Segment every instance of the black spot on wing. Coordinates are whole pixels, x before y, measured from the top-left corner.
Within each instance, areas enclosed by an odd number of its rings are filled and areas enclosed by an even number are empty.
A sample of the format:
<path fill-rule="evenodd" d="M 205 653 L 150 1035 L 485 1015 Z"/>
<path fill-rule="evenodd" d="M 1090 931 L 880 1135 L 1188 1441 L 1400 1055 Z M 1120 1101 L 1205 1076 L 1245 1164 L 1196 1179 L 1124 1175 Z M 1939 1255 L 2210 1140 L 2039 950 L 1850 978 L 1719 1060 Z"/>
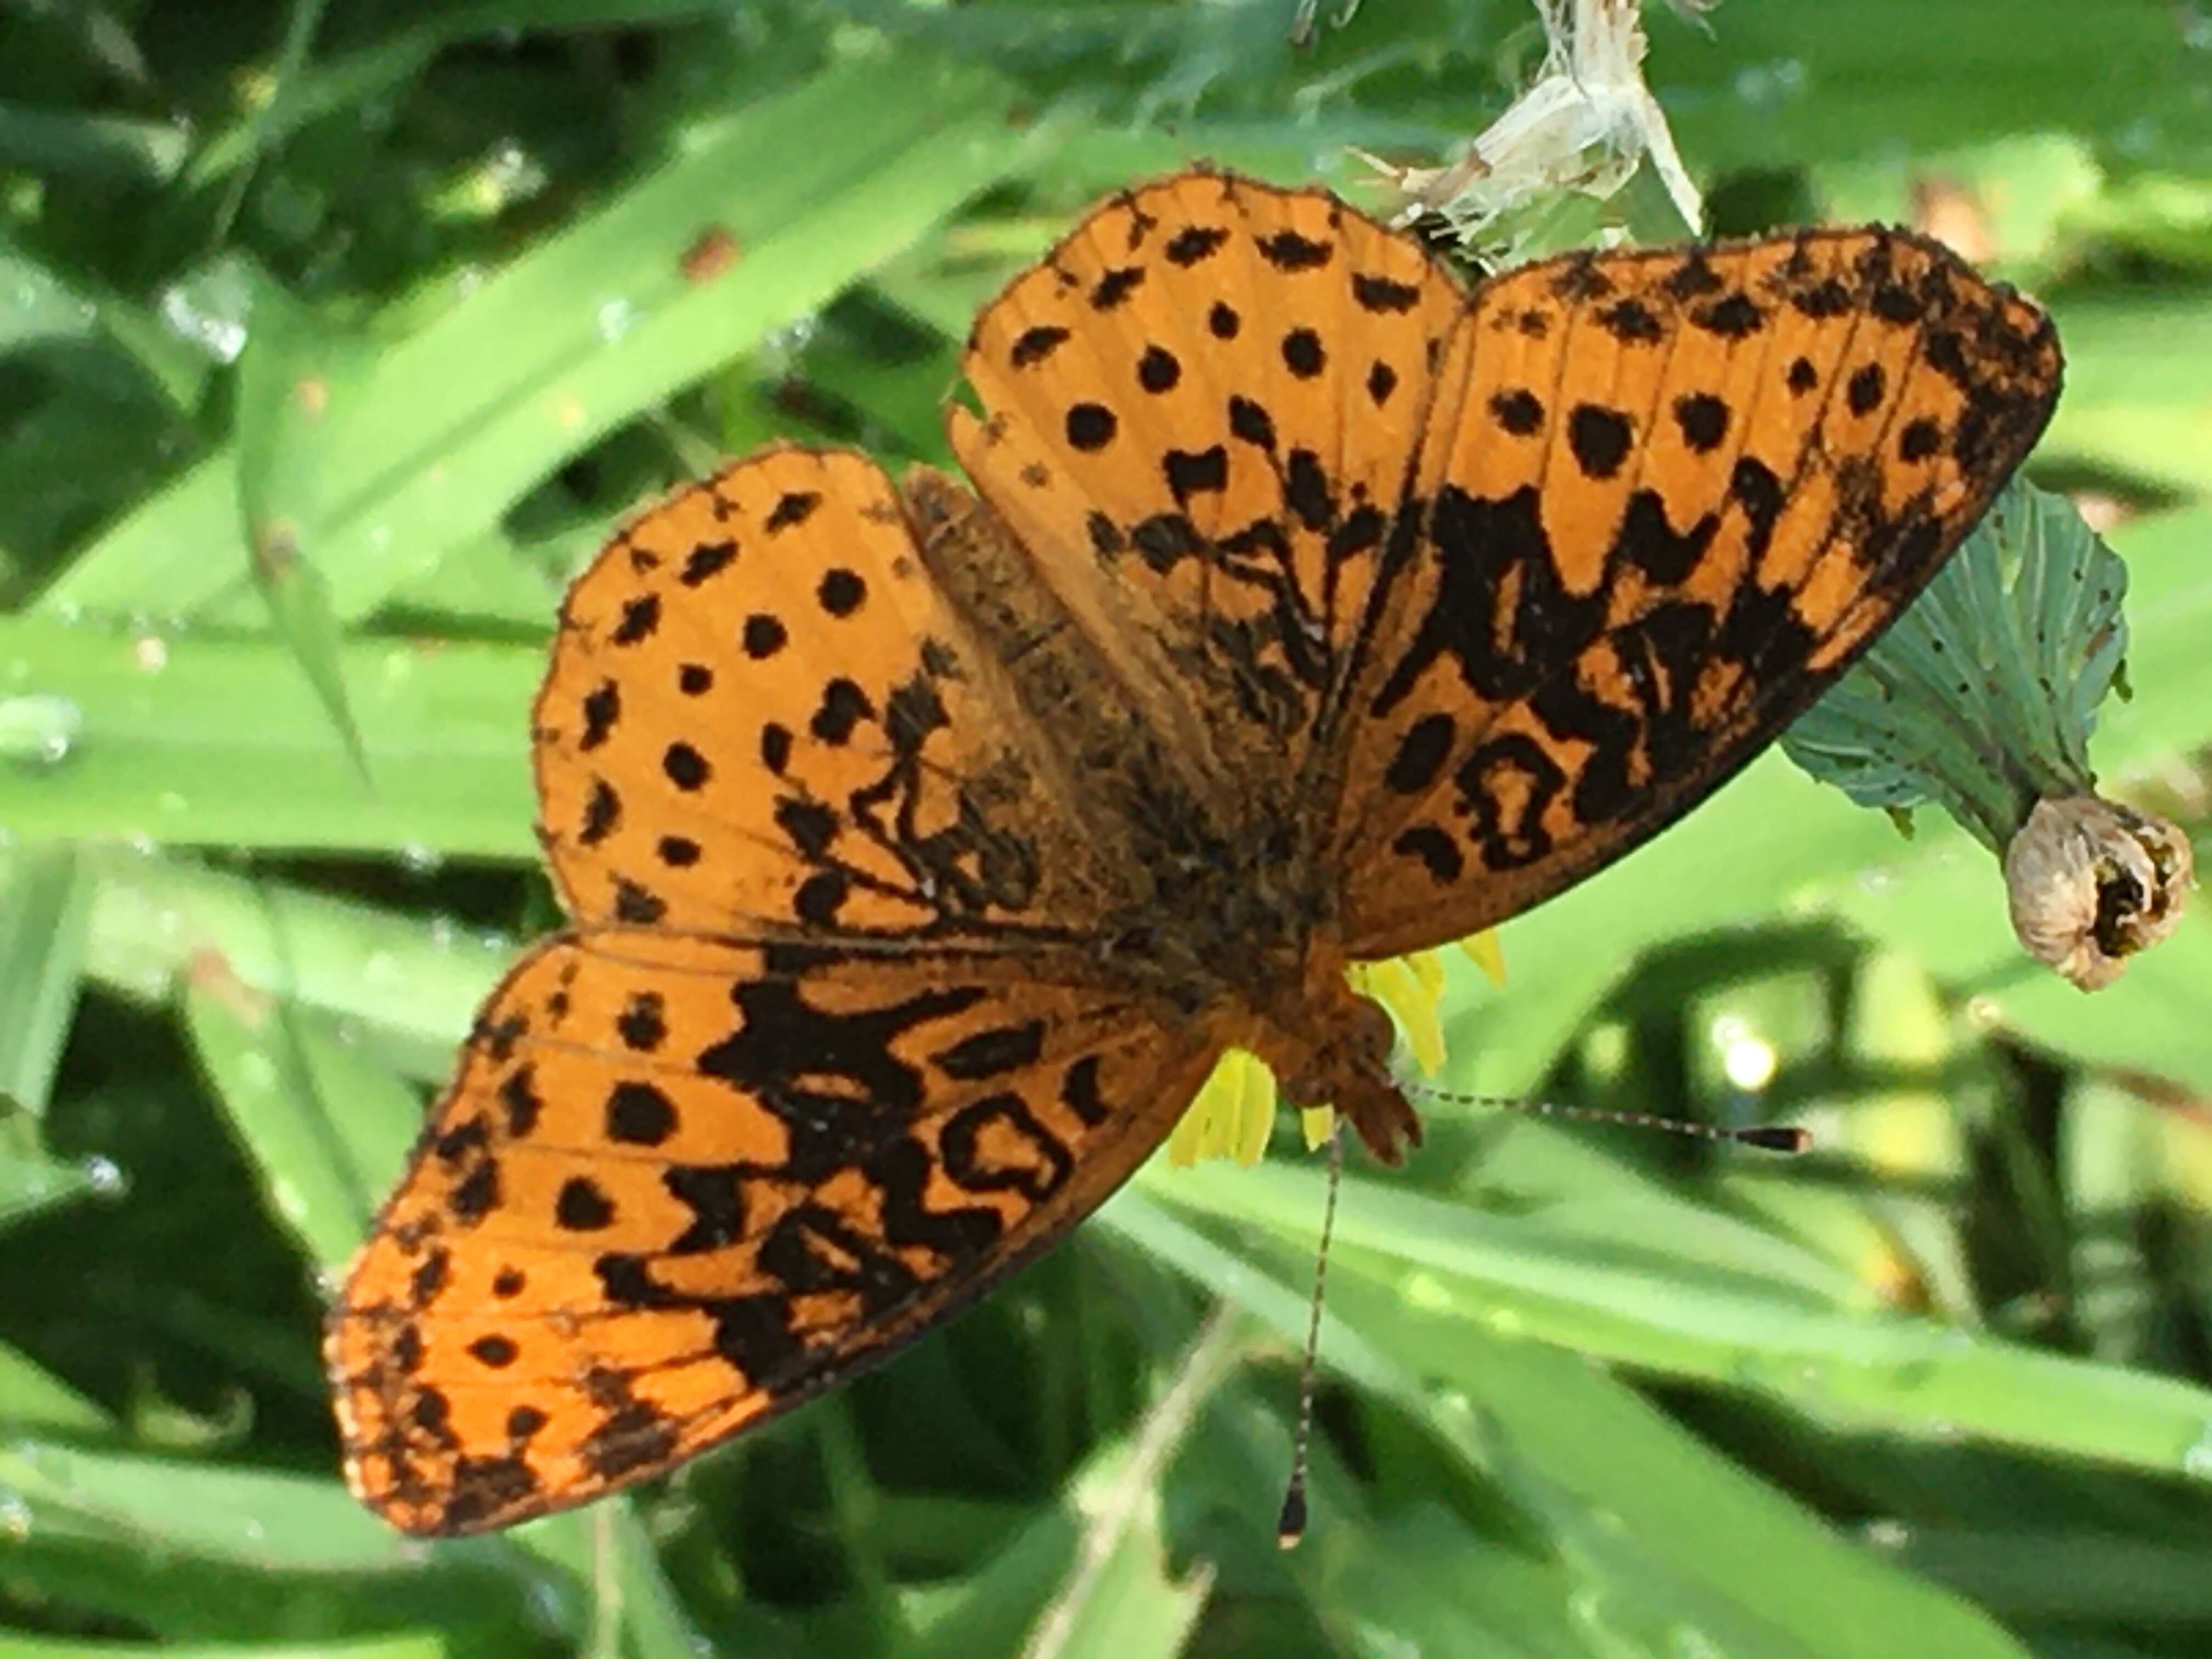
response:
<path fill-rule="evenodd" d="M 1228 418 L 1232 436 L 1270 452 L 1276 447 L 1277 436 L 1272 418 L 1263 405 L 1241 396 L 1232 395 L 1228 401 Z"/>
<path fill-rule="evenodd" d="M 863 690 L 851 678 L 842 677 L 832 679 L 824 689 L 823 698 L 809 726 L 814 736 L 826 743 L 839 746 L 849 741 L 854 727 L 862 720 L 872 718 L 877 711 Z"/>
<path fill-rule="evenodd" d="M 1633 564 L 1658 583 L 1672 586 L 1685 581 L 1708 550 L 1719 528 L 1718 516 L 1710 512 L 1700 516 L 1686 532 L 1677 533 L 1669 523 L 1663 496 L 1656 490 L 1638 489 L 1631 496 L 1614 544 L 1613 557 Z"/>
<path fill-rule="evenodd" d="M 1803 315 L 1816 320 L 1826 320 L 1846 313 L 1853 308 L 1854 302 L 1850 290 L 1838 279 L 1831 276 L 1818 283 L 1792 290 L 1789 297 L 1790 304 Z"/>
<path fill-rule="evenodd" d="M 679 741 L 669 744 L 663 756 L 663 772 L 679 790 L 695 792 L 702 787 L 711 775 L 711 769 L 703 756 L 689 744 Z"/>
<path fill-rule="evenodd" d="M 1301 379 L 1312 379 L 1322 373 L 1326 364 L 1326 354 L 1317 333 L 1310 328 L 1300 326 L 1286 332 L 1280 345 L 1283 362 L 1294 375 Z"/>
<path fill-rule="evenodd" d="M 1438 712 L 1423 716 L 1407 730 L 1385 774 L 1385 785 L 1397 793 L 1410 795 L 1425 791 L 1439 775 L 1456 738 L 1456 724 L 1449 715 Z"/>
<path fill-rule="evenodd" d="M 781 495 L 765 523 L 770 532 L 777 532 L 804 524 L 818 507 L 820 499 L 819 492 L 792 491 Z"/>
<path fill-rule="evenodd" d="M 1025 368 L 1045 360 L 1069 337 L 1069 331 L 1064 327 L 1050 325 L 1036 325 L 1026 330 L 1017 338 L 1011 350 L 1010 360 L 1015 368 Z"/>
<path fill-rule="evenodd" d="M 779 618 L 764 613 L 756 613 L 747 618 L 741 630 L 741 644 L 747 655 L 757 660 L 767 659 L 781 650 L 787 640 L 787 631 Z"/>
<path fill-rule="evenodd" d="M 1323 532 L 1332 525 L 1335 517 L 1335 505 L 1326 472 L 1318 458 L 1311 450 L 1298 447 L 1291 453 L 1285 473 L 1284 492 L 1285 501 L 1307 529 Z"/>
<path fill-rule="evenodd" d="M 1709 304 L 1693 308 L 1689 314 L 1693 325 L 1722 338 L 1741 339 L 1759 331 L 1765 324 L 1765 312 L 1747 295 L 1738 290 Z"/>
<path fill-rule="evenodd" d="M 1713 269 L 1703 250 L 1692 250 L 1662 283 L 1668 293 L 1679 301 L 1687 301 L 1715 294 L 1726 287 L 1725 281 Z"/>
<path fill-rule="evenodd" d="M 1724 439 L 1729 426 L 1729 410 L 1725 403 L 1711 394 L 1700 392 L 1679 397 L 1674 404 L 1674 414 L 1686 444 L 1698 453 L 1711 453 Z"/>
<path fill-rule="evenodd" d="M 605 1111 L 605 1126 L 608 1137 L 617 1143 L 646 1146 L 660 1146 L 674 1133 L 677 1122 L 676 1109 L 665 1093 L 653 1084 L 628 1079 L 617 1084 L 609 1093 Z"/>
<path fill-rule="evenodd" d="M 1111 1110 L 1103 1098 L 1099 1085 L 1100 1057 L 1093 1054 L 1085 1056 L 1070 1064 L 1062 1076 L 1060 1093 L 1061 1100 L 1085 1125 L 1094 1127 L 1105 1121 Z"/>
<path fill-rule="evenodd" d="M 601 1231 L 613 1223 L 616 1212 L 613 1202 L 592 1178 L 577 1175 L 564 1182 L 556 1198 L 554 1218 L 556 1226 L 566 1231 Z"/>
<path fill-rule="evenodd" d="M 620 715 L 621 703 L 619 688 L 615 681 L 609 679 L 604 681 L 581 701 L 581 709 L 585 718 L 585 726 L 579 740 L 579 749 L 587 751 L 601 745 L 617 724 Z"/>
<path fill-rule="evenodd" d="M 1226 489 L 1228 471 L 1225 447 L 1217 444 L 1196 453 L 1170 449 L 1163 456 L 1163 471 L 1171 493 L 1179 505 L 1186 504 L 1192 495 L 1200 491 L 1219 491 Z"/>
<path fill-rule="evenodd" d="M 1868 363 L 1853 373 L 1846 384 L 1846 399 L 1851 413 L 1861 417 L 1872 414 L 1881 404 L 1887 392 L 1887 376 L 1880 363 Z"/>
<path fill-rule="evenodd" d="M 1146 273 L 1143 266 L 1133 265 L 1109 270 L 1101 278 L 1090 295 L 1090 302 L 1094 311 L 1109 311 L 1123 304 L 1130 295 L 1143 283 Z"/>
<path fill-rule="evenodd" d="M 837 567 L 825 573 L 817 586 L 817 599 L 823 610 L 831 617 L 842 618 L 852 615 L 865 602 L 866 589 L 864 579 L 852 570 Z"/>
<path fill-rule="evenodd" d="M 1012 1026 L 990 1029 L 972 1034 L 932 1057 L 935 1066 L 948 1077 L 964 1081 L 985 1079 L 1019 1070 L 1036 1063 L 1042 1054 L 1046 1027 L 1040 1018 Z"/>
<path fill-rule="evenodd" d="M 663 920 L 666 913 L 666 902 L 629 877 L 618 877 L 616 880 L 615 915 L 619 921 L 640 926 L 651 926 Z"/>
<path fill-rule="evenodd" d="M 1595 313 L 1596 320 L 1613 338 L 1625 343 L 1641 344 L 1655 343 L 1663 337 L 1664 331 L 1657 317 L 1638 300 L 1631 295 Z"/>
<path fill-rule="evenodd" d="M 1197 553 L 1203 544 L 1194 526 L 1186 516 L 1179 513 L 1154 514 L 1133 526 L 1129 540 L 1153 571 L 1164 574 L 1182 559 Z"/>
<path fill-rule="evenodd" d="M 1551 291 L 1559 298 L 1571 301 L 1595 301 L 1610 297 L 1615 289 L 1612 282 L 1597 266 L 1594 256 L 1586 251 L 1571 256 L 1552 279 Z"/>
<path fill-rule="evenodd" d="M 694 547 L 686 558 L 678 579 L 687 586 L 698 587 L 732 562 L 738 554 L 735 541 L 725 541 L 702 544 Z"/>
<path fill-rule="evenodd" d="M 660 601 L 657 594 L 647 593 L 632 599 L 624 604 L 619 623 L 611 636 L 611 642 L 617 646 L 631 646 L 651 637 L 657 629 L 660 617 Z"/>
<path fill-rule="evenodd" d="M 1082 402 L 1069 408 L 1065 421 L 1066 435 L 1070 445 L 1079 451 L 1092 453 L 1103 449 L 1115 437 L 1118 424 L 1112 410 L 1095 402 Z"/>
<path fill-rule="evenodd" d="M 1457 881 L 1464 872 L 1464 856 L 1456 840 L 1446 831 L 1433 824 L 1423 823 L 1403 830 L 1392 842 L 1392 850 L 1417 860 L 1437 884 L 1449 884 Z"/>
<path fill-rule="evenodd" d="M 620 823 L 622 815 L 620 797 L 604 779 L 596 779 L 586 805 L 579 832 L 579 840 L 583 845 L 594 846 L 606 839 Z"/>
<path fill-rule="evenodd" d="M 790 730 L 779 723 L 769 722 L 762 729 L 760 748 L 763 764 L 772 773 L 781 775 L 786 769 L 789 763 L 793 737 Z"/>
<path fill-rule="evenodd" d="M 626 1048 L 636 1052 L 649 1053 L 658 1050 L 667 1034 L 664 999 L 659 992 L 645 992 L 632 995 L 617 1022 L 617 1033 Z"/>
<path fill-rule="evenodd" d="M 1382 313 L 1401 313 L 1410 311 L 1418 303 L 1421 291 L 1416 284 L 1403 283 L 1376 273 L 1358 272 L 1352 278 L 1355 302 L 1367 311 Z"/>
<path fill-rule="evenodd" d="M 1542 427 L 1545 418 L 1544 406 L 1533 392 L 1525 387 L 1493 394 L 1490 403 L 1491 412 L 1501 428 L 1516 436 L 1531 436 Z"/>
<path fill-rule="evenodd" d="M 1620 410 L 1586 403 L 1577 405 L 1569 419 L 1568 434 L 1570 447 L 1583 474 L 1593 479 L 1610 478 L 1619 471 L 1632 447 L 1632 427 L 1628 416 Z"/>
<path fill-rule="evenodd" d="M 1287 228 L 1255 240 L 1261 256 L 1276 270 L 1287 273 L 1317 269 L 1328 264 L 1334 252 L 1332 243 L 1313 240 Z"/>
<path fill-rule="evenodd" d="M 1211 257 L 1226 240 L 1229 234 L 1224 227 L 1190 225 L 1182 228 L 1165 244 L 1164 254 L 1171 264 L 1186 268 L 1194 265 Z"/>

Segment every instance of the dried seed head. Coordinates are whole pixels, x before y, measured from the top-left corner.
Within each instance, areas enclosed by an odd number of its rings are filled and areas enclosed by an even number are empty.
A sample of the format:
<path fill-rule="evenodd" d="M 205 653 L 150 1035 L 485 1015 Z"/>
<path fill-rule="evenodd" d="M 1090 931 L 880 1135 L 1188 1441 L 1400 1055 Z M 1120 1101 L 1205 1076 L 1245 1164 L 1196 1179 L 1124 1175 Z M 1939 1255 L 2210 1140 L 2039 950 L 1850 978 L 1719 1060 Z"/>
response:
<path fill-rule="evenodd" d="M 2119 977 L 2128 957 L 2165 938 L 2179 923 L 2185 889 L 2194 878 L 2191 843 L 2174 825 L 2094 795 L 2040 799 L 2006 850 L 2004 863 L 2010 913 L 2016 934 L 2028 952 L 2084 990 L 2101 988 Z"/>
<path fill-rule="evenodd" d="M 1470 246 L 1498 257 L 1508 250 L 1490 246 L 1496 221 L 1528 204 L 1569 191 L 1610 198 L 1648 157 L 1686 225 L 1695 234 L 1704 229 L 1704 201 L 1676 152 L 1664 112 L 1644 82 L 1642 67 L 1647 48 L 1640 0 L 1535 0 L 1548 43 L 1546 58 L 1534 81 L 1452 165 L 1437 168 L 1401 167 L 1355 151 L 1385 176 L 1405 199 L 1396 223 L 1410 222 L 1425 213 L 1441 214 Z M 1694 21 L 1717 0 L 1668 0 L 1671 9 Z"/>

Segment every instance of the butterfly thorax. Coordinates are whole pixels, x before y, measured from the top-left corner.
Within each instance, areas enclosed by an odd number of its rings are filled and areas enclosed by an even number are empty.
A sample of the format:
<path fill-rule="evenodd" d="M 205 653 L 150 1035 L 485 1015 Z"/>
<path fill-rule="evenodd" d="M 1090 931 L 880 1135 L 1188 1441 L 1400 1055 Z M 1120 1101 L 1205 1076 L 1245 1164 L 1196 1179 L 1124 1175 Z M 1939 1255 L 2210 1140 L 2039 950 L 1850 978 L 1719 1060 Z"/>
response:
<path fill-rule="evenodd" d="M 1395 1164 L 1401 1141 L 1419 1141 L 1419 1121 L 1389 1073 L 1393 1029 L 1380 1007 L 1349 988 L 1342 951 L 1328 941 L 1334 908 L 1315 839 L 1316 823 L 1296 794 L 1271 794 L 1239 772 L 1164 684 L 1132 639 L 1045 580 L 996 514 L 943 474 L 919 468 L 907 478 L 903 498 L 926 562 L 998 669 L 1006 712 L 1035 723 L 1027 765 L 1033 785 L 1067 803 L 1097 848 L 1115 846 L 1113 878 L 1125 884 L 1121 908 L 1097 929 L 1102 968 L 1147 994 L 1167 1020 L 1200 1028 L 1211 1041 L 1249 1050 L 1270 1066 L 1293 1102 L 1338 1106 L 1377 1155 Z"/>

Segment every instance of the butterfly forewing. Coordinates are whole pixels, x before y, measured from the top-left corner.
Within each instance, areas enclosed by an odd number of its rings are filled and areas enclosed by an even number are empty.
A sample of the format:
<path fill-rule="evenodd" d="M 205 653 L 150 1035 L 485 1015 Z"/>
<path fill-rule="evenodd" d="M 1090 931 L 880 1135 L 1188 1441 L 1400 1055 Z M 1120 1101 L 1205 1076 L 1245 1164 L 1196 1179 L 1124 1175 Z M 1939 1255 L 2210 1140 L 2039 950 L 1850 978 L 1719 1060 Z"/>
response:
<path fill-rule="evenodd" d="M 1975 276 L 1940 246 L 1899 232 L 1814 232 L 1711 250 L 1578 255 L 1522 269 L 1483 285 L 1446 349 L 1413 491 L 1425 520 L 1417 554 L 1381 615 L 1345 732 L 1347 777 L 1337 842 L 1349 948 L 1377 957 L 1459 938 L 1529 907 L 1642 841 L 1704 798 L 1801 709 L 1908 603 L 1974 523 L 2047 421 L 2060 380 L 2057 342 L 2039 310 Z"/>

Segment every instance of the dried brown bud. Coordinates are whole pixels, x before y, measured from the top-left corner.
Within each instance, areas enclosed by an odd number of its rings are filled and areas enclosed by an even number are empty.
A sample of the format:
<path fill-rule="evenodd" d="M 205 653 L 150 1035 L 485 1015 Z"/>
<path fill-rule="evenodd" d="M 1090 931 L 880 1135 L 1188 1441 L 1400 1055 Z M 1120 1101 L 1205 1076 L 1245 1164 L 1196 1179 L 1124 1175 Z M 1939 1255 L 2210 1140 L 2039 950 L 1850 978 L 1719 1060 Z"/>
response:
<path fill-rule="evenodd" d="M 2177 926 L 2194 869 L 2191 844 L 2179 830 L 2166 822 L 2094 795 L 2040 799 L 2007 848 L 2003 861 L 2012 923 L 2025 949 L 2084 990 L 2100 988 L 2119 977 L 2128 957 L 2166 937 Z"/>

